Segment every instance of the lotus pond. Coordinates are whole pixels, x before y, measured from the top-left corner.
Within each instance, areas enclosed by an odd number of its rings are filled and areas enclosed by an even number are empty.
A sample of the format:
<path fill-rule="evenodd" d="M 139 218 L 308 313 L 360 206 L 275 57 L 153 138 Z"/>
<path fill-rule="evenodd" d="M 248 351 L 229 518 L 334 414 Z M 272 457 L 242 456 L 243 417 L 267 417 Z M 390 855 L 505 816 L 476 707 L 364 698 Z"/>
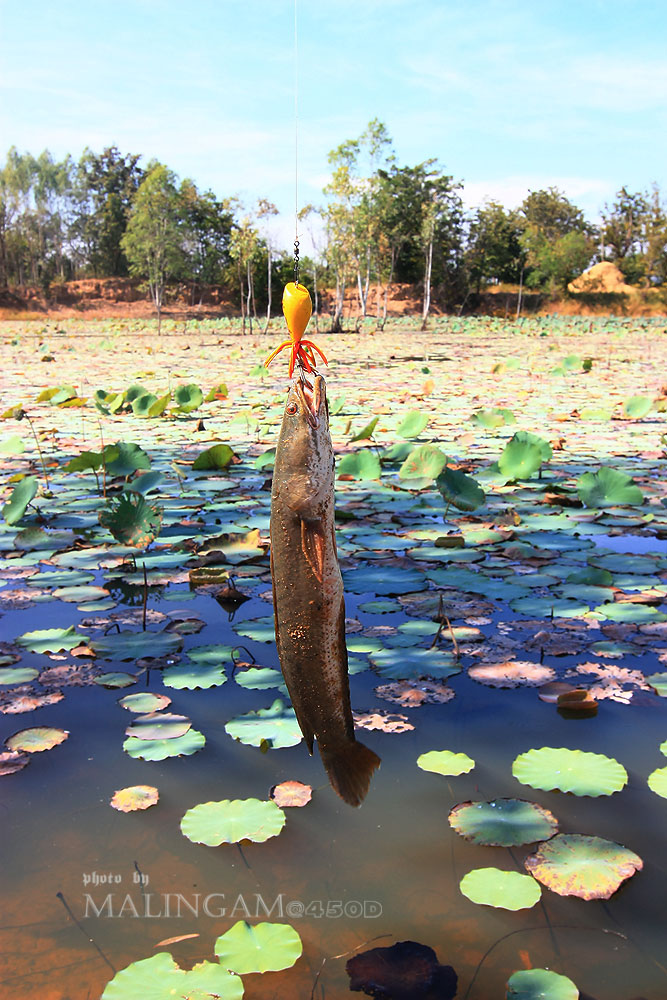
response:
<path fill-rule="evenodd" d="M 273 634 L 268 537 L 272 456 L 287 383 L 282 371 L 260 367 L 277 337 L 244 337 L 213 321 L 155 329 L 142 323 L 3 324 L 0 458 L 3 473 L 0 590 L 0 780 L 3 842 L 2 995 L 18 1000 L 161 1000 L 168 997 L 332 998 L 358 991 L 389 998 L 663 1000 L 667 993 L 665 825 L 667 821 L 667 343 L 664 320 L 534 318 L 517 325 L 489 319 L 438 320 L 426 335 L 411 329 L 317 339 L 330 359 L 328 391 L 337 466 L 337 540 L 345 584 L 352 701 L 360 738 L 383 759 L 364 804 L 352 810 L 332 792 L 317 754 L 309 758 L 282 683 Z"/>

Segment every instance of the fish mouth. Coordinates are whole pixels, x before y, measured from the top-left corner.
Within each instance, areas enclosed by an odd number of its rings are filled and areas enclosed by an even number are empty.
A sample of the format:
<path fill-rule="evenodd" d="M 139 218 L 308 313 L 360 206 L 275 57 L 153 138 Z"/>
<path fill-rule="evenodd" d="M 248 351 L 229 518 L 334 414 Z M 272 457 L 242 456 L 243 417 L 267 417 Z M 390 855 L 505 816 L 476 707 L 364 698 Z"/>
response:
<path fill-rule="evenodd" d="M 298 381 L 296 385 L 296 391 L 302 404 L 303 410 L 310 426 L 314 429 L 318 428 L 320 423 L 320 414 L 325 397 L 324 388 L 324 380 L 322 376 L 316 375 L 312 388 L 307 382 Z"/>

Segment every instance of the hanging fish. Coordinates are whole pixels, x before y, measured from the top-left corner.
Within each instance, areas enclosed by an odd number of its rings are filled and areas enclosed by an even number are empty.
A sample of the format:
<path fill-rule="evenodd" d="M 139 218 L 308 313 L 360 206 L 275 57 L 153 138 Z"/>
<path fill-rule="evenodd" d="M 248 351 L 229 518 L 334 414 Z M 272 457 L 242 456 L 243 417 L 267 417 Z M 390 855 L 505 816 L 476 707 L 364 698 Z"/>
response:
<path fill-rule="evenodd" d="M 312 304 L 309 293 L 304 285 L 293 282 L 289 282 L 284 288 L 282 306 L 290 335 L 290 339 L 283 342 L 269 356 L 264 363 L 267 368 L 281 351 L 287 348 L 291 348 L 288 376 L 292 377 L 296 365 L 299 364 L 309 373 L 315 369 L 316 365 L 313 351 L 317 353 L 326 365 L 327 359 L 320 349 L 311 341 L 302 339 L 312 312 Z"/>
<path fill-rule="evenodd" d="M 367 793 L 373 771 L 380 765 L 379 757 L 355 739 L 349 689 L 343 586 L 337 556 L 334 527 L 334 459 L 329 427 L 325 380 L 316 373 L 311 387 L 302 372 L 289 391 L 275 457 L 271 503 L 271 556 L 276 640 L 283 674 L 301 730 L 311 754 L 315 737 L 330 781 L 337 794 L 350 805 L 359 805 Z"/>

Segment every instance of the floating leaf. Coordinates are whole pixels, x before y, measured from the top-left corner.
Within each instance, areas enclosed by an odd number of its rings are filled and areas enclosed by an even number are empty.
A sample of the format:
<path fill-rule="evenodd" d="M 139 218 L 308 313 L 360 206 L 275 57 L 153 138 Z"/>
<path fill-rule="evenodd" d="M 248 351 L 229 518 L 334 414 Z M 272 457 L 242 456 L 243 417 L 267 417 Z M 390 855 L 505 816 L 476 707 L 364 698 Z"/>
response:
<path fill-rule="evenodd" d="M 152 490 L 157 488 L 165 479 L 164 474 L 156 471 L 142 473 L 123 485 L 123 492 L 133 492 L 138 493 L 144 496 Z"/>
<path fill-rule="evenodd" d="M 645 678 L 647 683 L 656 691 L 656 693 L 662 697 L 667 697 L 667 671 L 661 673 L 657 673 L 650 675 Z"/>
<path fill-rule="evenodd" d="M 183 835 L 194 843 L 204 844 L 208 846 L 218 846 L 224 843 L 238 843 L 244 840 L 263 842 L 279 834 L 284 826 L 286 818 L 284 812 L 273 802 L 250 798 L 241 800 L 226 800 L 202 803 L 188 810 L 183 816 L 180 826 Z"/>
<path fill-rule="evenodd" d="M 517 910 L 533 907 L 540 899 L 542 893 L 539 885 L 532 877 L 512 871 L 504 871 L 491 867 L 473 870 L 463 877 L 459 885 L 461 893 L 473 902 L 477 904 L 512 910 Z"/>
<path fill-rule="evenodd" d="M 524 862 L 526 869 L 544 885 L 560 895 L 572 895 L 584 899 L 609 899 L 622 883 L 643 867 L 642 859 L 633 852 L 618 844 L 598 837 L 575 834 L 560 834 L 540 845 L 536 853 L 527 857 Z"/>
<path fill-rule="evenodd" d="M 473 680 L 488 686 L 502 688 L 511 688 L 521 686 L 539 686 L 551 680 L 556 676 L 552 668 L 530 661 L 510 660 L 499 663 L 484 663 L 472 666 L 468 670 L 469 675 Z"/>
<path fill-rule="evenodd" d="M 626 417 L 634 419 L 641 419 L 649 413 L 653 406 L 653 402 L 649 397 L 638 395 L 626 399 L 623 405 L 623 412 Z"/>
<path fill-rule="evenodd" d="M 67 740 L 69 733 L 64 730 L 48 727 L 33 727 L 18 732 L 6 740 L 7 747 L 11 750 L 33 753 L 49 750 Z"/>
<path fill-rule="evenodd" d="M 113 689 L 125 688 L 136 683 L 137 679 L 137 675 L 124 672 L 105 672 L 99 674 L 93 678 L 93 683 L 106 688 Z"/>
<path fill-rule="evenodd" d="M 655 770 L 648 776 L 648 786 L 654 793 L 662 797 L 667 798 L 667 767 L 663 767 Z"/>
<path fill-rule="evenodd" d="M 499 471 L 510 480 L 518 480 L 529 479 L 541 466 L 544 461 L 551 457 L 551 449 L 547 442 L 537 436 L 525 431 L 520 431 L 515 433 L 511 440 L 506 445 L 498 461 Z"/>
<path fill-rule="evenodd" d="M 39 673 L 38 669 L 25 667 L 4 667 L 0 669 L 0 686 L 28 683 L 36 678 Z"/>
<path fill-rule="evenodd" d="M 151 657 L 155 658 L 177 652 L 182 646 L 182 638 L 177 634 L 164 631 L 155 633 L 149 631 L 135 632 L 128 632 L 112 633 L 89 642 L 90 647 L 101 659 L 118 660 L 134 660 L 144 657 Z"/>
<path fill-rule="evenodd" d="M 338 478 L 345 477 L 356 480 L 376 480 L 381 478 L 381 469 L 380 462 L 376 454 L 368 449 L 362 449 L 343 456 L 339 461 L 337 467 Z"/>
<path fill-rule="evenodd" d="M 457 833 L 473 843 L 488 846 L 499 846 L 508 847 L 537 842 L 553 836 L 558 831 L 558 822 L 551 812 L 535 803 L 517 799 L 501 798 L 486 802 L 464 802 L 454 807 L 449 814 L 449 823 Z"/>
<path fill-rule="evenodd" d="M 411 410 L 405 416 L 397 428 L 397 433 L 402 437 L 408 439 L 413 439 L 418 437 L 425 429 L 429 420 L 428 414 L 415 410 Z"/>
<path fill-rule="evenodd" d="M 13 750 L 4 752 L 0 752 L 0 776 L 4 776 L 15 773 L 23 769 L 30 761 L 30 754 Z"/>
<path fill-rule="evenodd" d="M 165 685 L 170 688 L 181 690 L 209 689 L 226 683 L 227 679 L 224 668 L 210 664 L 193 664 L 184 663 L 168 667 L 163 671 L 162 678 Z"/>
<path fill-rule="evenodd" d="M 436 485 L 446 503 L 454 506 L 460 510 L 469 512 L 475 510 L 485 502 L 486 496 L 485 492 L 474 479 L 460 471 L 445 467 L 436 480 Z"/>
<path fill-rule="evenodd" d="M 159 794 L 157 788 L 145 785 L 137 785 L 124 788 L 116 791 L 110 801 L 110 805 L 115 809 L 122 812 L 128 812 L 140 810 L 144 810 L 156 804 L 159 798 Z"/>
<path fill-rule="evenodd" d="M 26 476 L 15 486 L 8 501 L 4 505 L 2 509 L 2 516 L 7 524 L 12 525 L 20 522 L 25 513 L 27 506 L 34 498 L 37 492 L 37 479 L 33 476 Z"/>
<path fill-rule="evenodd" d="M 381 567 L 369 565 L 363 565 L 344 573 L 345 590 L 358 594 L 370 592 L 376 595 L 388 596 L 395 595 L 401 595 L 427 589 L 428 582 L 422 571 L 417 568 L 409 568 L 385 566 Z"/>
<path fill-rule="evenodd" d="M 217 444 L 199 454 L 192 464 L 192 469 L 196 471 L 219 470 L 227 468 L 235 456 L 234 452 L 230 446 L 226 444 Z"/>
<path fill-rule="evenodd" d="M 292 967 L 301 955 L 303 948 L 299 934 L 291 925 L 265 922 L 252 925 L 244 921 L 239 921 L 224 934 L 217 938 L 215 945 L 215 953 L 221 965 L 239 975 L 272 971 L 278 971 Z"/>
<path fill-rule="evenodd" d="M 191 727 L 184 735 L 174 739 L 146 740 L 129 737 L 123 742 L 123 748 L 130 757 L 142 759 L 148 761 L 158 761 L 177 756 L 190 756 L 202 748 L 206 741 L 204 735 Z"/>
<path fill-rule="evenodd" d="M 540 749 L 532 749 L 518 756 L 513 763 L 512 772 L 517 780 L 534 788 L 545 790 L 557 789 L 577 795 L 596 797 L 603 795 L 610 795 L 624 787 L 628 779 L 626 769 L 614 759 L 599 754 L 563 748 L 544 747 Z"/>
<path fill-rule="evenodd" d="M 171 699 L 165 695 L 148 692 L 141 692 L 124 696 L 123 698 L 119 699 L 119 703 L 123 708 L 132 712 L 143 713 L 158 711 L 166 707 L 171 703 Z"/>
<path fill-rule="evenodd" d="M 520 970 L 512 974 L 507 984 L 506 1000 L 579 1000 L 579 991 L 573 982 L 568 978 L 549 970 L 541 969 Z"/>
<path fill-rule="evenodd" d="M 191 727 L 191 721 L 186 717 L 154 711 L 134 719 L 126 728 L 125 732 L 127 736 L 136 737 L 143 740 L 155 740 L 174 739 L 185 735 Z"/>
<path fill-rule="evenodd" d="M 421 754 L 417 759 L 417 765 L 424 770 L 448 776 L 457 776 L 470 772 L 475 766 L 475 761 L 464 753 L 456 753 L 448 750 L 434 751 Z"/>
<path fill-rule="evenodd" d="M 161 952 L 151 957 L 138 961 L 119 971 L 104 989 L 101 1000 L 182 1000 L 212 1000 L 213 996 L 219 1000 L 242 1000 L 244 989 L 242 980 L 222 967 L 219 963 L 203 962 L 196 965 L 188 973 L 180 969 L 170 953 Z"/>
<path fill-rule="evenodd" d="M 631 477 L 613 468 L 602 466 L 596 473 L 586 472 L 577 480 L 577 491 L 579 498 L 586 507 L 593 508 L 606 508 L 625 505 L 642 505 L 644 498 L 642 492 Z"/>
<path fill-rule="evenodd" d="M 193 383 L 185 385 L 179 385 L 174 392 L 174 399 L 179 411 L 185 413 L 191 412 L 200 407 L 204 400 L 203 394 L 200 387 Z"/>
<path fill-rule="evenodd" d="M 15 639 L 17 645 L 21 646 L 34 653 L 55 653 L 64 650 L 70 650 L 81 644 L 85 637 L 76 631 L 74 625 L 64 629 L 57 628 L 27 632 Z"/>
<path fill-rule="evenodd" d="M 292 807 L 302 807 L 312 800 L 312 787 L 299 781 L 293 780 L 288 780 L 278 784 L 271 789 L 270 796 L 273 801 L 281 808 Z"/>
<path fill-rule="evenodd" d="M 293 709 L 285 707 L 281 700 L 277 698 L 269 708 L 253 711 L 237 717 L 225 725 L 225 731 L 233 738 L 245 744 L 258 747 L 264 744 L 275 749 L 297 745 L 303 738 Z"/>
<path fill-rule="evenodd" d="M 134 492 L 121 493 L 118 497 L 108 501 L 106 509 L 99 512 L 99 523 L 105 528 L 122 544 L 144 549 L 156 538 L 159 533 L 162 521 L 162 509 L 156 505 L 148 503 L 141 494 Z"/>
<path fill-rule="evenodd" d="M 423 485 L 427 485 L 438 477 L 448 460 L 446 455 L 436 446 L 429 444 L 425 444 L 414 448 L 399 469 L 399 478 L 408 482 L 414 480 L 413 488 L 418 489 Z"/>

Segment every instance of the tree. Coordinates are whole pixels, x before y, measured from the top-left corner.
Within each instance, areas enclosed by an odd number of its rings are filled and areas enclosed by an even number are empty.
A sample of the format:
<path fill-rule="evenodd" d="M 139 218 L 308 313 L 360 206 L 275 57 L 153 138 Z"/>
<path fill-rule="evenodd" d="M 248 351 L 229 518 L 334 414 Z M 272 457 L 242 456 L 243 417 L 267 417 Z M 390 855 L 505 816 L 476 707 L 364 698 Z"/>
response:
<path fill-rule="evenodd" d="M 493 201 L 485 201 L 482 206 L 476 208 L 469 222 L 466 255 L 466 262 L 469 279 L 478 294 L 483 284 L 494 281 L 499 282 L 519 282 L 524 252 L 520 240 L 522 230 L 515 212 L 507 212 L 502 205 Z"/>
<path fill-rule="evenodd" d="M 75 183 L 78 208 L 71 229 L 71 240 L 83 248 L 83 256 L 94 276 L 126 276 L 130 270 L 123 241 L 134 199 L 147 174 L 138 164 L 141 155 L 121 154 L 115 145 L 97 155 L 87 148 L 79 159 Z"/>
<path fill-rule="evenodd" d="M 521 239 L 528 271 L 526 284 L 532 287 L 547 287 L 551 293 L 566 288 L 569 281 L 587 268 L 595 252 L 594 229 L 584 219 L 583 212 L 567 199 L 565 195 L 554 187 L 530 193 L 520 207 L 519 214 L 523 230 Z"/>
<path fill-rule="evenodd" d="M 219 284 L 223 281 L 225 270 L 229 263 L 233 216 L 229 200 L 218 200 L 212 191 L 200 193 L 193 181 L 186 179 L 181 183 L 179 194 L 184 231 L 185 268 L 192 285 L 192 304 L 198 286 Z"/>
<path fill-rule="evenodd" d="M 176 186 L 175 174 L 162 164 L 154 162 L 149 165 L 147 174 L 136 193 L 125 233 L 121 241 L 122 252 L 127 256 L 131 274 L 146 279 L 158 318 L 158 335 L 161 330 L 161 314 L 167 281 L 182 273 L 184 263 L 182 206 Z"/>
<path fill-rule="evenodd" d="M 270 232 L 267 231 L 266 239 L 267 257 L 267 305 L 266 324 L 264 330 L 265 334 L 267 332 L 270 320 L 272 303 L 272 260 L 273 246 Z M 271 202 L 263 198 L 259 198 L 257 206 L 257 213 L 258 219 L 263 220 L 279 214 L 276 206 Z"/>
<path fill-rule="evenodd" d="M 240 293 L 243 332 L 245 333 L 247 319 L 249 323 L 250 332 L 252 332 L 252 318 L 256 313 L 254 286 L 255 269 L 262 255 L 263 245 L 258 232 L 253 223 L 252 217 L 248 213 L 235 223 L 232 232 L 230 247 L 230 258 L 236 263 L 237 277 L 239 283 Z"/>

